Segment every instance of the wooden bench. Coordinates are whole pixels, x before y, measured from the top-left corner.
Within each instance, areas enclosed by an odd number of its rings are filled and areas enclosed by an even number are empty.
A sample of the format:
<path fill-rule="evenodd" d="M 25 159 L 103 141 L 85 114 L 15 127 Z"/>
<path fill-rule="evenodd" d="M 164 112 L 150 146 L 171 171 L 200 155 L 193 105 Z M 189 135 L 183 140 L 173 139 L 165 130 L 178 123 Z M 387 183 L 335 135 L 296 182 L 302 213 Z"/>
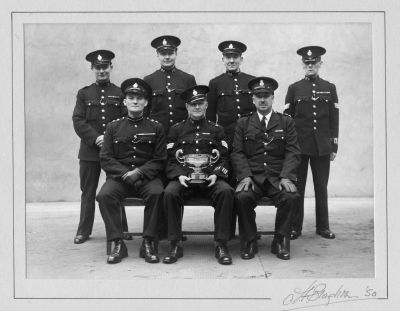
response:
<path fill-rule="evenodd" d="M 185 200 L 184 206 L 212 206 L 211 199 L 204 197 L 192 197 Z M 121 203 L 121 209 L 124 213 L 126 206 L 144 206 L 143 198 L 135 197 L 126 197 Z M 213 235 L 215 231 L 182 231 L 183 236 L 182 240 L 186 240 L 186 235 Z M 258 202 L 258 206 L 274 206 L 273 202 L 270 198 L 266 197 L 262 197 Z M 258 239 L 262 235 L 273 235 L 275 231 L 257 231 Z M 125 232 L 124 235 L 127 236 L 142 236 L 142 232 Z M 107 254 L 111 254 L 111 242 L 107 240 Z M 236 219 L 234 219 L 235 228 L 236 226 Z"/>

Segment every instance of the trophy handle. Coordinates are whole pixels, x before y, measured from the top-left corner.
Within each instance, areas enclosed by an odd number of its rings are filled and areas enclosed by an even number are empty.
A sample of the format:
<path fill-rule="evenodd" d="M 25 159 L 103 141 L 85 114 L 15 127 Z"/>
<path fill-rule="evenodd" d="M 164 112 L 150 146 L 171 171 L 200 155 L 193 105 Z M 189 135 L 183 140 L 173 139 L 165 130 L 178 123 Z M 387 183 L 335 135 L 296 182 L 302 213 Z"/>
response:
<path fill-rule="evenodd" d="M 183 153 L 183 150 L 182 149 L 178 149 L 175 154 L 175 156 L 178 162 L 183 165 L 185 164 L 184 157 L 179 156 Z"/>
<path fill-rule="evenodd" d="M 212 154 L 215 154 L 215 156 L 210 156 L 210 163 L 212 164 L 216 163 L 219 159 L 220 157 L 220 153 L 217 149 L 213 149 L 212 152 Z"/>

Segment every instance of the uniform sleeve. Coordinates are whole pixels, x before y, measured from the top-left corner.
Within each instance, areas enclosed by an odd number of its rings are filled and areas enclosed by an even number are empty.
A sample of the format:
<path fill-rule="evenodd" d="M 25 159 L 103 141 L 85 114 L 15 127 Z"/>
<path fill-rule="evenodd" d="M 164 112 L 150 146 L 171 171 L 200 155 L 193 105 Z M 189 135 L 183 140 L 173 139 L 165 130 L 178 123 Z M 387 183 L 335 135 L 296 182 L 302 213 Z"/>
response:
<path fill-rule="evenodd" d="M 338 145 L 339 123 L 339 109 L 338 98 L 336 88 L 334 84 L 331 84 L 331 93 L 332 99 L 330 109 L 330 135 L 332 147 L 332 151 L 336 153 L 338 149 Z"/>
<path fill-rule="evenodd" d="M 284 110 L 283 112 L 291 116 L 292 117 L 294 117 L 296 105 L 294 99 L 294 89 L 293 85 L 289 85 L 285 100 Z"/>
<path fill-rule="evenodd" d="M 111 126 L 112 122 L 107 125 L 106 131 L 104 135 L 103 145 L 101 149 L 99 154 L 100 158 L 100 164 L 103 170 L 110 176 L 115 179 L 120 178 L 130 170 L 115 158 L 113 144 L 113 127 Z"/>
<path fill-rule="evenodd" d="M 168 180 L 172 180 L 182 175 L 186 176 L 189 172 L 189 170 L 183 167 L 177 160 L 175 156 L 176 151 L 179 149 L 177 144 L 179 135 L 179 128 L 178 126 L 174 126 L 170 128 L 169 134 L 167 142 L 167 148 L 168 158 L 166 168 L 166 173 Z"/>
<path fill-rule="evenodd" d="M 81 89 L 77 95 L 76 104 L 73 113 L 72 117 L 74 129 L 77 134 L 82 140 L 82 141 L 89 146 L 94 146 L 97 138 L 100 134 L 87 122 L 86 117 L 86 106 L 84 100 L 84 95 Z"/>
<path fill-rule="evenodd" d="M 211 80 L 209 83 L 209 91 L 207 95 L 208 105 L 206 113 L 206 118 L 212 122 L 216 122 L 217 106 L 217 98 L 218 100 L 217 93 L 217 88 L 215 83 Z"/>
<path fill-rule="evenodd" d="M 218 128 L 217 138 L 216 136 L 218 146 L 218 150 L 220 153 L 220 157 L 218 161 L 213 167 L 212 171 L 208 173 L 213 174 L 225 179 L 228 178 L 229 170 L 229 152 L 228 145 L 226 141 L 226 137 L 223 129 L 220 125 Z"/>
<path fill-rule="evenodd" d="M 166 138 L 164 130 L 162 125 L 159 123 L 156 129 L 157 140 L 155 145 L 154 154 L 153 158 L 145 163 L 145 164 L 139 167 L 141 171 L 147 178 L 151 180 L 160 175 L 164 171 L 165 165 L 167 159 L 166 142 Z"/>
<path fill-rule="evenodd" d="M 149 96 L 151 97 L 149 97 L 147 106 L 144 107 L 143 114 L 144 117 L 149 117 L 150 115 L 151 108 L 152 102 L 152 95 Z M 148 84 L 151 85 L 148 77 L 147 76 L 142 79 Z"/>
<path fill-rule="evenodd" d="M 232 152 L 230 156 L 233 169 L 237 179 L 239 181 L 246 177 L 250 177 L 253 176 L 248 160 L 247 156 L 244 149 L 244 127 L 243 123 L 239 120 L 236 124 L 234 137 L 233 142 L 233 148 Z"/>
<path fill-rule="evenodd" d="M 292 118 L 287 117 L 287 121 L 286 131 L 287 135 L 286 140 L 285 154 L 281 172 L 280 174 L 280 178 L 286 178 L 296 182 L 297 179 L 297 168 L 300 163 L 301 153 L 300 148 L 298 144 L 297 135 L 295 128 L 295 124 Z"/>

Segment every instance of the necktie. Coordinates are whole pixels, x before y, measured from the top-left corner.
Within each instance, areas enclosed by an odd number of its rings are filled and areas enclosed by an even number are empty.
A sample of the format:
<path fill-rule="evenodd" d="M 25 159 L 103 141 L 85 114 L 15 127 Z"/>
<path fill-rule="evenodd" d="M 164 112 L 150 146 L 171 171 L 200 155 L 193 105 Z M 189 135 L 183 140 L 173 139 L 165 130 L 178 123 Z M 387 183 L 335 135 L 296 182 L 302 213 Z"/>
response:
<path fill-rule="evenodd" d="M 265 129 L 266 125 L 266 118 L 267 117 L 263 116 L 261 122 L 261 124 Z"/>

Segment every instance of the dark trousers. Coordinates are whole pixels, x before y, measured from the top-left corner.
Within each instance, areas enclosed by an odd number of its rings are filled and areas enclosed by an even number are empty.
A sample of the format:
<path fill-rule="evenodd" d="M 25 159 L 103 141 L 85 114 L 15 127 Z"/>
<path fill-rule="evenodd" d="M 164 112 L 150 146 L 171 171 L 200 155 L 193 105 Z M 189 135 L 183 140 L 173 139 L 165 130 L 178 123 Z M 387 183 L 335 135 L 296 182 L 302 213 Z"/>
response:
<path fill-rule="evenodd" d="M 138 195 L 143 198 L 145 203 L 143 227 L 143 237 L 153 238 L 157 238 L 157 227 L 158 213 L 162 208 L 162 200 L 164 188 L 162 182 L 158 177 L 150 181 L 146 180 L 141 184 L 137 186 L 132 186 L 120 181 L 108 178 L 96 198 L 99 203 L 100 211 L 104 221 L 108 241 L 114 240 L 122 237 L 123 228 L 121 210 L 121 201 L 126 197 L 130 195 Z"/>
<path fill-rule="evenodd" d="M 81 197 L 81 202 L 80 219 L 77 231 L 77 235 L 89 236 L 92 232 L 93 225 L 95 213 L 95 202 L 96 192 L 99 180 L 101 169 L 99 162 L 89 161 L 79 160 L 80 170 L 80 188 L 82 192 Z"/>
<path fill-rule="evenodd" d="M 317 156 L 301 155 L 301 162 L 298 168 L 298 187 L 299 197 L 297 201 L 297 208 L 295 211 L 293 218 L 292 229 L 298 231 L 302 231 L 302 228 L 304 216 L 304 196 L 308 170 L 308 163 L 310 163 L 313 178 L 315 197 L 316 227 L 319 230 L 329 229 L 328 202 L 328 195 L 327 190 L 330 168 L 330 155 Z"/>
<path fill-rule="evenodd" d="M 264 195 L 270 197 L 273 201 L 277 209 L 275 220 L 275 234 L 282 236 L 289 237 L 290 233 L 290 227 L 292 215 L 296 204 L 297 194 L 295 193 L 287 192 L 284 190 L 280 191 L 273 186 L 267 181 L 261 186 L 255 186 L 254 192 L 250 187 L 248 191 L 243 191 L 235 193 L 236 203 L 238 213 L 239 235 L 242 243 L 254 240 L 256 240 L 257 230 L 255 209 L 257 205 L 257 201 Z"/>
<path fill-rule="evenodd" d="M 230 233 L 232 214 L 234 203 L 234 190 L 229 184 L 222 180 L 218 179 L 214 185 L 209 188 L 207 186 L 201 187 L 192 187 L 186 188 L 180 184 L 178 180 L 170 181 L 164 191 L 164 207 L 168 220 L 168 240 L 182 240 L 182 221 L 184 200 L 190 196 L 210 196 L 215 210 L 214 213 L 214 240 L 222 242 L 228 241 L 230 237 Z"/>

